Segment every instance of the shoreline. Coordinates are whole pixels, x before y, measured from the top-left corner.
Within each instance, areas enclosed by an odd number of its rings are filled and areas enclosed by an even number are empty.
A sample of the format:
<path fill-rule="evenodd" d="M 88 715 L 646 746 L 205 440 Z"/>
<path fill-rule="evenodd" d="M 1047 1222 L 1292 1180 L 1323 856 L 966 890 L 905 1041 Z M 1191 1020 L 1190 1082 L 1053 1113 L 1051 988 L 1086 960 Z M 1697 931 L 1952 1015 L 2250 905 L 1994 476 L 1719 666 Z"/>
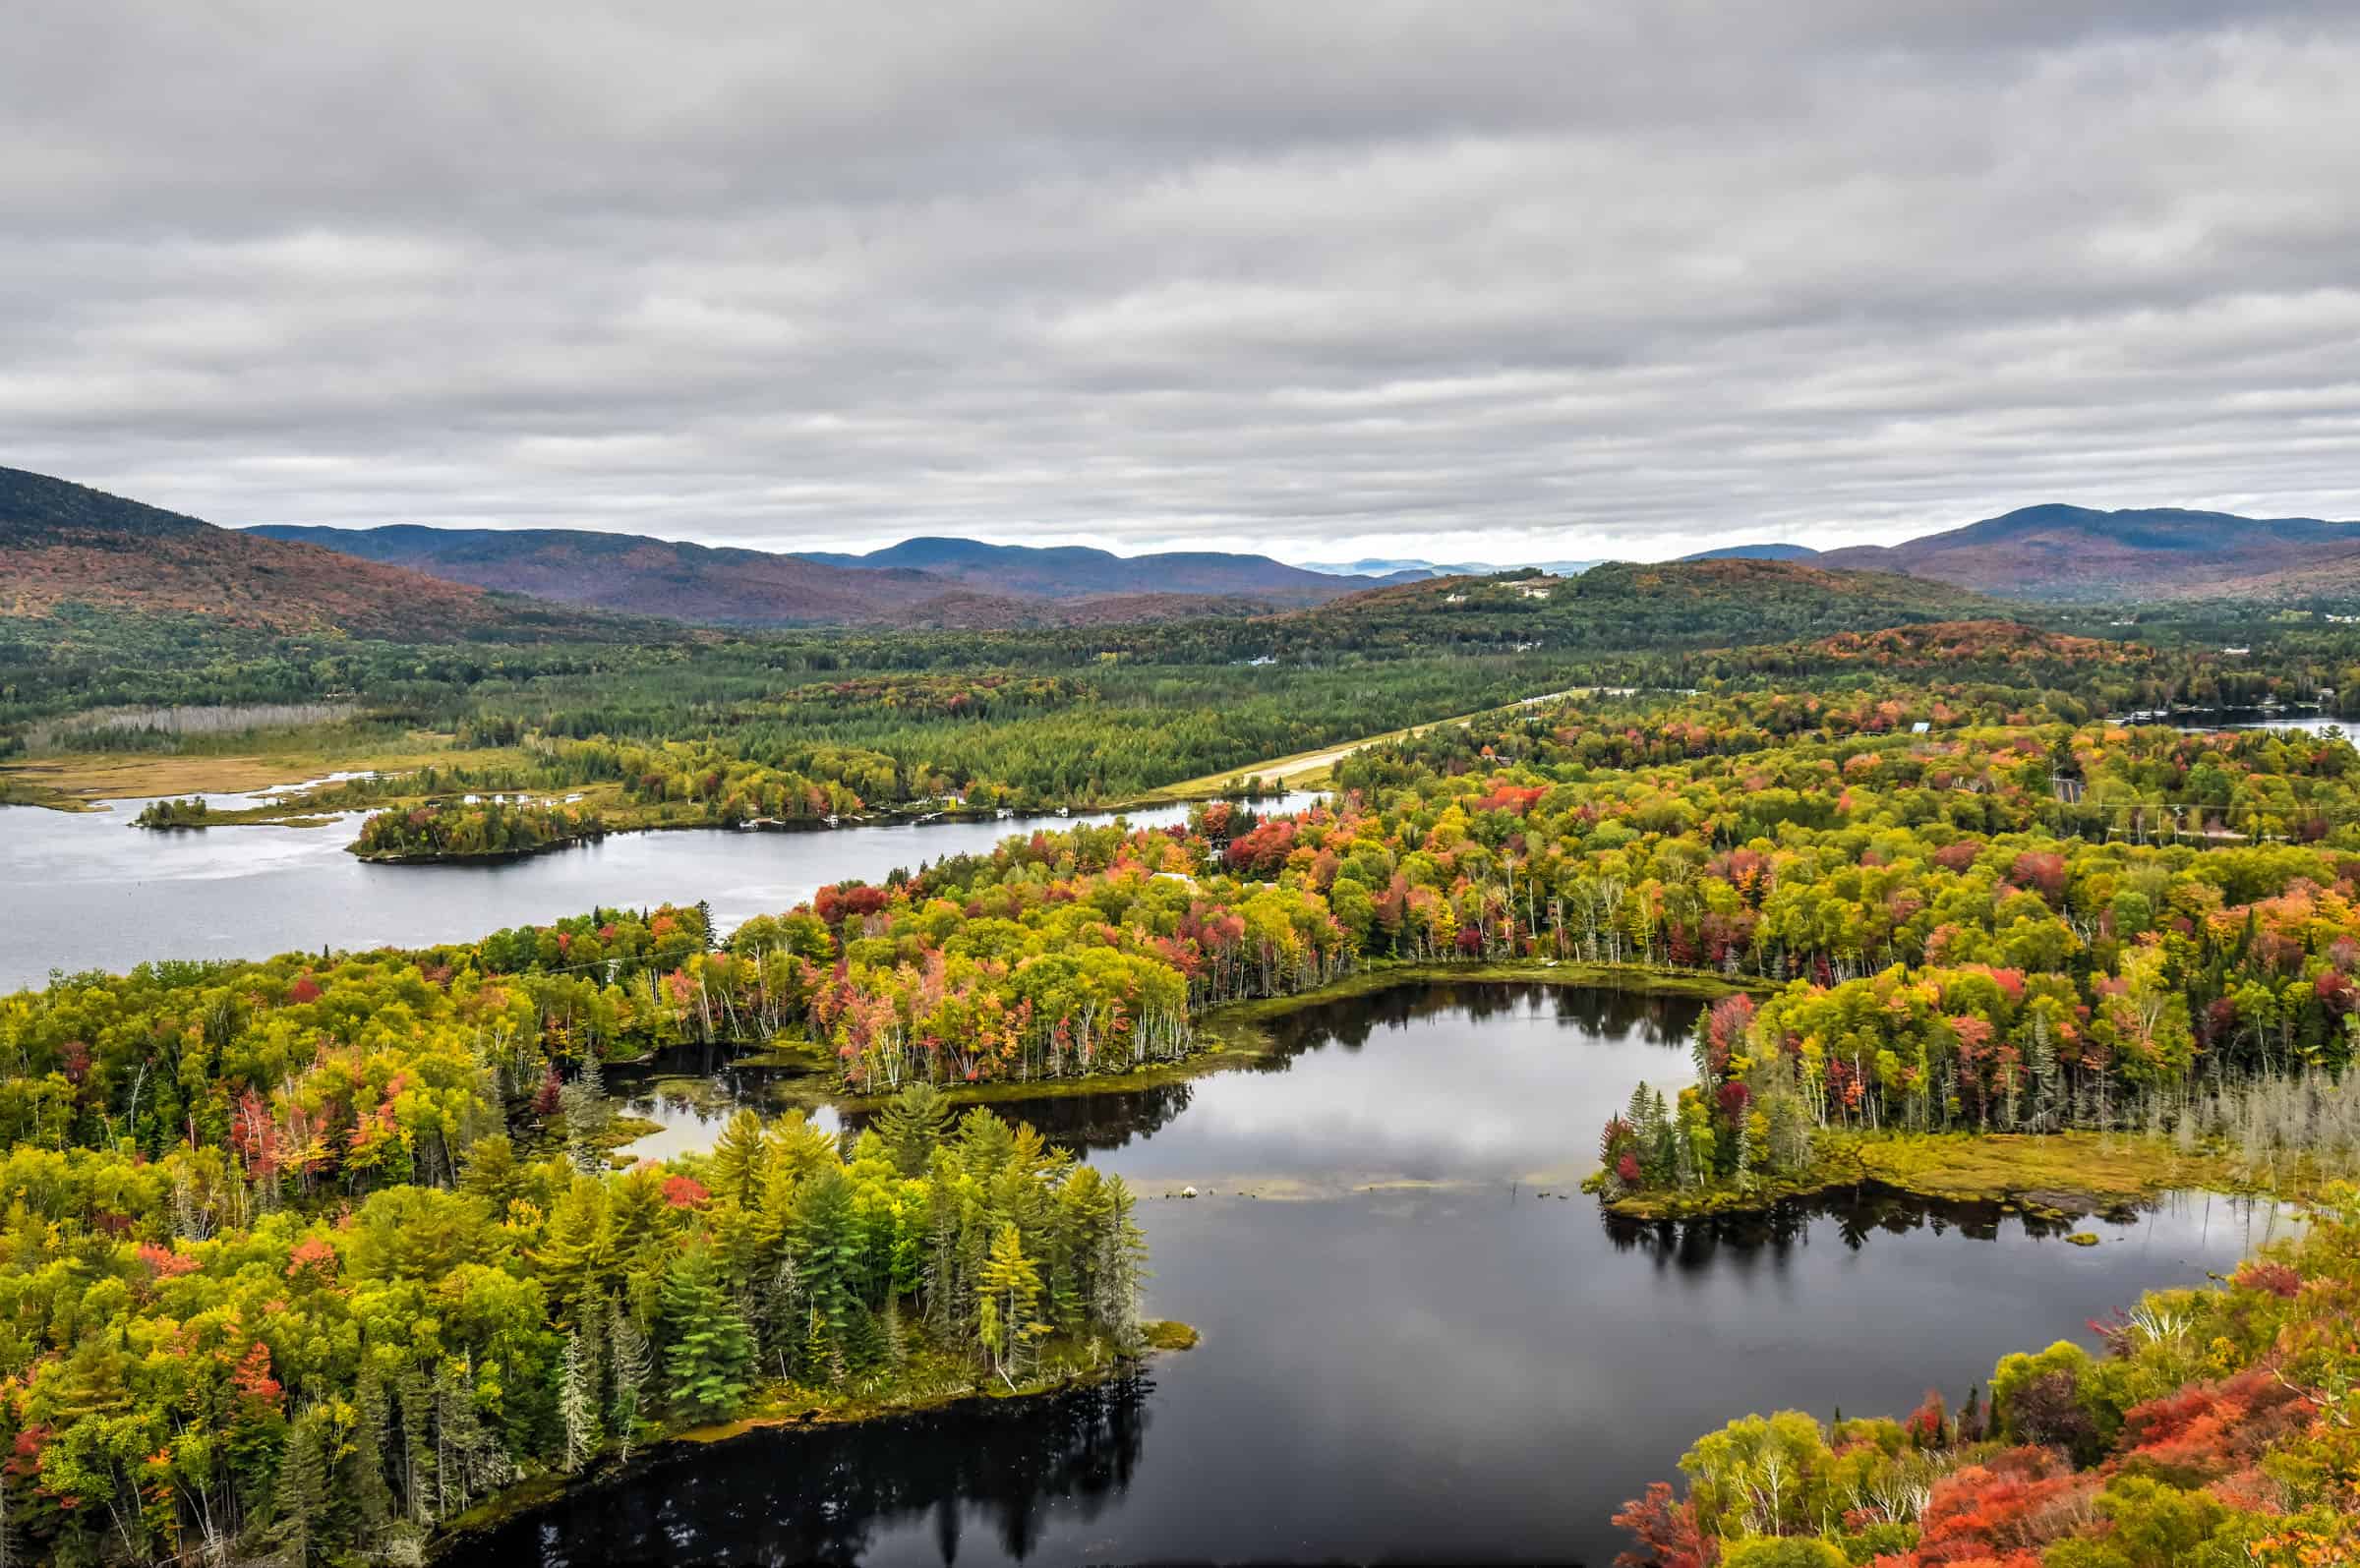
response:
<path fill-rule="evenodd" d="M 1811 1171 L 1743 1191 L 1723 1187 L 1692 1191 L 1607 1193 L 1603 1169 L 1582 1184 L 1608 1215 L 1640 1222 L 1662 1223 L 1767 1211 L 1782 1202 L 1867 1184 L 1937 1201 L 1991 1203 L 2048 1219 L 2134 1209 L 2173 1191 L 2208 1191 L 2237 1196 L 2299 1197 L 2305 1185 L 2299 1167 L 2257 1180 L 2217 1150 L 2178 1151 L 2167 1138 L 2128 1132 L 2072 1131 L 2049 1133 L 1843 1132 L 1817 1134 Z"/>
<path fill-rule="evenodd" d="M 1035 1379 L 1010 1389 L 995 1390 L 978 1381 L 963 1388 L 938 1390 L 907 1398 L 847 1398 L 833 1405 L 809 1405 L 807 1389 L 795 1409 L 782 1409 L 780 1396 L 796 1389 L 796 1384 L 772 1384 L 764 1392 L 752 1413 L 725 1422 L 669 1429 L 639 1445 L 629 1460 L 609 1459 L 570 1475 L 547 1472 L 529 1477 L 475 1504 L 432 1532 L 424 1543 L 427 1560 L 436 1560 L 473 1536 L 542 1508 L 561 1504 L 568 1496 L 621 1481 L 664 1461 L 681 1458 L 693 1447 L 725 1444 L 758 1432 L 854 1426 L 974 1407 L 979 1409 L 1043 1399 L 1095 1387 L 1159 1356 L 1195 1349 L 1202 1337 L 1191 1324 L 1161 1319 L 1141 1322 L 1143 1341 L 1137 1352 L 1113 1355 L 1088 1365 L 1062 1365 L 1055 1377 Z"/>
<path fill-rule="evenodd" d="M 1266 1024 L 1301 1011 L 1413 984 L 1503 983 L 1622 991 L 1711 1000 L 1739 993 L 1765 994 L 1778 988 L 1774 982 L 1705 972 L 1587 963 L 1576 960 L 1487 960 L 1475 962 L 1377 960 L 1317 988 L 1280 997 L 1224 1002 L 1208 1009 L 1192 1021 L 1201 1043 L 1178 1059 L 1130 1070 L 1059 1077 L 938 1084 L 948 1102 L 957 1106 L 1137 1091 L 1223 1071 L 1246 1070 L 1281 1059 Z M 854 1092 L 833 1081 L 827 1087 L 780 1086 L 779 1106 L 870 1113 L 889 1105 L 895 1091 Z M 749 1051 L 737 1065 L 746 1065 L 772 1047 Z M 823 1062 L 812 1075 L 829 1077 Z"/>
<path fill-rule="evenodd" d="M 0 802 L 73 814 L 98 811 L 115 802 L 214 794 L 266 795 L 304 788 L 327 772 L 397 775 L 435 766 L 524 766 L 530 761 L 517 747 L 410 747 L 377 751 L 334 748 L 283 753 L 65 753 L 0 764 Z M 1192 781 L 1106 801 L 1079 801 L 1008 807 L 911 802 L 883 805 L 845 815 L 841 826 L 922 825 L 934 821 L 987 822 L 1004 809 L 1021 818 L 1106 816 L 1224 799 L 1250 804 L 1303 791 L 1295 783 L 1266 787 L 1259 795 Z M 733 822 L 667 819 L 640 821 L 609 832 L 705 828 L 756 832 L 823 831 L 831 825 L 821 818 Z M 263 806 L 224 813 L 212 826 L 272 825 L 320 806 Z M 389 796 L 363 809 L 418 804 L 436 796 Z M 626 820 L 634 807 L 619 797 L 610 804 Z M 614 788 L 612 784 L 569 787 L 583 792 Z"/>

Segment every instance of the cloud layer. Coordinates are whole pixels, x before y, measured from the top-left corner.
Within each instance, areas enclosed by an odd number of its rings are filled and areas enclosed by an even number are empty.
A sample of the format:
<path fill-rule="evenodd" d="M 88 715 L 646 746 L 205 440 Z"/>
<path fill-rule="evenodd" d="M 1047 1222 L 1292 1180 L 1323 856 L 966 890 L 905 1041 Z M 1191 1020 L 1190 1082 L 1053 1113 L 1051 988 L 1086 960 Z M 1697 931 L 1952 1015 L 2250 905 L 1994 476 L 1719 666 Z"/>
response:
<path fill-rule="evenodd" d="M 911 534 L 1452 558 L 1663 555 L 1739 539 L 1885 542 L 2043 498 L 2360 518 L 2360 30 L 2349 5 L 2044 0 L 1936 7 L 1376 0 L 725 4 L 36 0 L 0 62 L 0 458 L 225 521 L 594 526 L 786 549 L 882 544 Z"/>

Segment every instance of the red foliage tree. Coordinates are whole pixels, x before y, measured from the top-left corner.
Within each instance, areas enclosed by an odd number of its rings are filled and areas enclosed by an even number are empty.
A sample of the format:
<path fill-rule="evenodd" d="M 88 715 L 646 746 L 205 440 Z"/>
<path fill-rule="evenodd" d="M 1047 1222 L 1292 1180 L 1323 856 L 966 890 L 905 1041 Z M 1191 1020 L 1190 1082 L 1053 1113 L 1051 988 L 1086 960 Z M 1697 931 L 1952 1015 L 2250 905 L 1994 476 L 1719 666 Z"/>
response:
<path fill-rule="evenodd" d="M 1617 1555 L 1615 1568 L 1712 1568 L 1719 1560 L 1718 1542 L 1699 1526 L 1694 1499 L 1676 1503 L 1669 1483 L 1651 1482 L 1644 1497 L 1626 1502 L 1611 1522 L 1634 1536 L 1639 1546 Z"/>

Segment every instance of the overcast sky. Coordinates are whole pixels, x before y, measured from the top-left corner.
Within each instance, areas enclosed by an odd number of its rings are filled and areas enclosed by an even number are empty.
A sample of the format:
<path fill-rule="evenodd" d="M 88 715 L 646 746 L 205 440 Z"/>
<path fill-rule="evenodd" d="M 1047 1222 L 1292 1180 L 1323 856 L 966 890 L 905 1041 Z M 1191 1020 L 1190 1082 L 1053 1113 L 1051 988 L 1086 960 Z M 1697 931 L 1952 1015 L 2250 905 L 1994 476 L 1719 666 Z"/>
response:
<path fill-rule="evenodd" d="M 0 459 L 227 522 L 587 526 L 777 548 L 869 546 L 927 532 L 1025 542 L 1253 549 L 1303 561 L 1379 554 L 1500 560 L 1663 555 L 1746 539 L 1884 543 L 2045 499 L 2360 517 L 2360 7 L 2341 3 L 1812 0 L 1785 4 L 1303 0 L 800 5 L 511 0 L 30 0 L 0 57 Z"/>

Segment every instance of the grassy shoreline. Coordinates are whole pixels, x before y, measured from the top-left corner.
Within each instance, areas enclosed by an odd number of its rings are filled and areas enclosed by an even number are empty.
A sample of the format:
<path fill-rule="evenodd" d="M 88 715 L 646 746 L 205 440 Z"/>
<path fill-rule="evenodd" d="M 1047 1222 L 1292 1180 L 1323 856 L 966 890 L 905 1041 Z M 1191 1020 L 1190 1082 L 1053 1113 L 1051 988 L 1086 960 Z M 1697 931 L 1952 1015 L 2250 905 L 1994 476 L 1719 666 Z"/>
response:
<path fill-rule="evenodd" d="M 2132 1132 L 1981 1133 L 1966 1132 L 1824 1132 L 1815 1136 L 1812 1169 L 1798 1178 L 1758 1183 L 1743 1191 L 1722 1185 L 1688 1192 L 1607 1193 L 1602 1170 L 1585 1183 L 1607 1212 L 1625 1218 L 1664 1221 L 1757 1212 L 1783 1201 L 1869 1184 L 1939 1201 L 1987 1202 L 2057 1215 L 2112 1211 L 2136 1206 L 2176 1191 L 2206 1191 L 2244 1195 L 2298 1195 L 2306 1178 L 2299 1168 L 2256 1178 L 2217 1149 L 2182 1152 L 2167 1138 Z"/>

